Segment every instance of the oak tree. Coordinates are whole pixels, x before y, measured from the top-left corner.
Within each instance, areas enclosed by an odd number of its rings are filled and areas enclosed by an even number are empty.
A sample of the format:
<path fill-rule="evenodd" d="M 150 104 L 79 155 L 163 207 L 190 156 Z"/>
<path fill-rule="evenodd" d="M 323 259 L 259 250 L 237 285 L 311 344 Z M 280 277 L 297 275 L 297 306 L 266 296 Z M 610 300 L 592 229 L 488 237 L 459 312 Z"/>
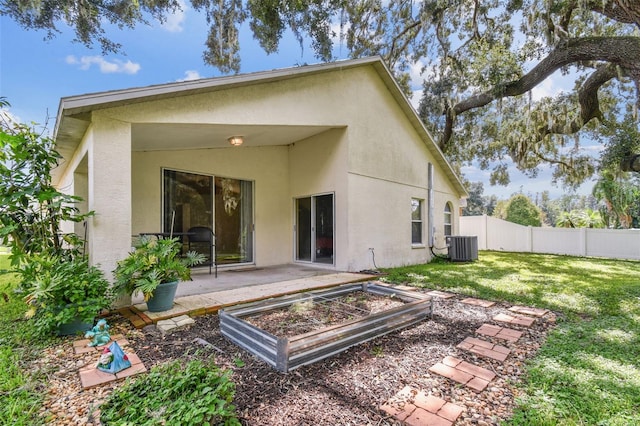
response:
<path fill-rule="evenodd" d="M 419 109 L 421 117 L 437 138 L 439 146 L 453 163 L 459 165 L 475 160 L 484 168 L 492 168 L 492 182 L 508 183 L 508 158 L 523 172 L 535 177 L 543 165 L 552 167 L 554 178 L 567 185 L 577 185 L 594 174 L 598 159 L 585 150 L 585 144 L 624 118 L 637 122 L 638 91 L 640 87 L 640 2 L 635 0 L 227 0 L 190 0 L 191 7 L 205 15 L 210 27 L 205 43 L 204 61 L 226 73 L 240 71 L 239 27 L 247 21 L 254 37 L 266 52 L 275 53 L 287 28 L 301 42 L 309 40 L 318 60 L 333 61 L 336 44 L 355 58 L 379 54 L 394 73 L 399 84 L 409 93 L 408 69 L 418 63 L 423 65 L 424 90 Z M 104 52 L 117 51 L 121 46 L 105 34 L 104 22 L 128 28 L 153 19 L 162 20 L 180 7 L 179 0 L 106 0 L 88 1 L 66 0 L 0 0 L 0 14 L 11 17 L 25 28 L 44 30 L 53 37 L 60 22 L 73 26 L 78 41 L 88 45 L 99 43 Z M 573 86 L 554 96 L 533 97 L 532 91 L 559 72 L 570 78 Z"/>

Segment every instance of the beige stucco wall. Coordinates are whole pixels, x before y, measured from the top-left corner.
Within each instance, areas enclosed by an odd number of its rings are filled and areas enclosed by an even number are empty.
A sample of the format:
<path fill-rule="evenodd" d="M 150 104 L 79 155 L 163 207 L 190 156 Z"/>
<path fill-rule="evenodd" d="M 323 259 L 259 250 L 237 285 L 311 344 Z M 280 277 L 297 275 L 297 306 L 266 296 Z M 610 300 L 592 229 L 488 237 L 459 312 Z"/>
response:
<path fill-rule="evenodd" d="M 288 163 L 288 149 L 285 145 L 276 147 L 232 148 L 200 150 L 142 152 L 133 152 L 132 207 L 132 229 L 134 235 L 143 232 L 156 232 L 162 229 L 161 220 L 161 168 L 254 181 L 254 192 L 255 246 L 256 264 L 261 266 L 290 263 L 292 254 L 290 235 L 291 224 Z"/>
<path fill-rule="evenodd" d="M 335 193 L 335 237 L 336 269 L 354 271 L 373 267 L 370 248 L 374 249 L 378 267 L 424 262 L 430 258 L 427 242 L 427 169 L 429 161 L 434 164 L 436 246 L 441 246 L 445 202 L 452 202 L 455 235 L 457 226 L 459 196 L 406 116 L 372 67 L 361 67 L 221 90 L 100 110 L 93 117 L 93 122 L 77 154 L 78 160 L 87 152 L 89 207 L 97 212 L 90 234 L 92 246 L 98 251 L 94 259 L 110 267 L 129 250 L 132 235 L 161 229 L 161 168 L 165 168 L 255 181 L 255 262 L 260 266 L 292 262 L 294 255 L 294 198 L 325 193 Z M 131 123 L 199 123 L 245 125 L 316 125 L 336 128 L 288 146 L 275 146 L 182 150 L 178 139 L 172 151 L 131 152 Z M 424 199 L 424 247 L 411 246 L 411 197 Z M 71 171 L 62 182 L 73 180 Z"/>
<path fill-rule="evenodd" d="M 320 194 L 334 194 L 334 267 L 338 270 L 347 270 L 348 238 L 347 223 L 348 193 L 346 178 L 348 152 L 347 129 L 334 129 L 296 143 L 290 147 L 289 163 L 290 173 L 290 217 L 295 218 L 295 199 Z M 295 248 L 295 234 L 292 227 L 290 231 L 290 245 Z M 322 264 L 326 267 L 331 265 Z"/>
<path fill-rule="evenodd" d="M 459 197 L 425 144 L 385 87 L 372 71 L 359 79 L 365 82 L 353 96 L 359 100 L 358 125 L 349 127 L 349 244 L 349 270 L 373 269 L 373 250 L 376 266 L 381 267 L 397 266 L 427 262 L 431 257 L 428 241 L 428 226 L 435 226 L 435 246 L 444 246 L 444 206 L 447 201 L 451 202 L 456 216 L 459 203 Z M 411 245 L 411 198 L 423 199 L 423 245 Z M 434 164 L 434 224 L 428 224 L 428 163 Z M 457 216 L 453 218 L 455 224 Z"/>

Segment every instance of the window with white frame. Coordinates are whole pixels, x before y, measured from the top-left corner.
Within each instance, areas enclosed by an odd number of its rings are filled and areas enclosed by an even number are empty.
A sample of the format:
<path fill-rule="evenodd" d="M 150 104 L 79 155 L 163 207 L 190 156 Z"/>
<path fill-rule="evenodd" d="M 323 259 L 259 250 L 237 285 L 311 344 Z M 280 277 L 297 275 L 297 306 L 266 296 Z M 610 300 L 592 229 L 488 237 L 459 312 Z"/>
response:
<path fill-rule="evenodd" d="M 447 202 L 445 206 L 444 215 L 444 235 L 447 236 L 451 236 L 452 234 L 452 207 L 450 202 Z"/>
<path fill-rule="evenodd" d="M 412 244 L 418 245 L 423 243 L 423 200 L 419 199 L 411 198 L 411 232 Z"/>

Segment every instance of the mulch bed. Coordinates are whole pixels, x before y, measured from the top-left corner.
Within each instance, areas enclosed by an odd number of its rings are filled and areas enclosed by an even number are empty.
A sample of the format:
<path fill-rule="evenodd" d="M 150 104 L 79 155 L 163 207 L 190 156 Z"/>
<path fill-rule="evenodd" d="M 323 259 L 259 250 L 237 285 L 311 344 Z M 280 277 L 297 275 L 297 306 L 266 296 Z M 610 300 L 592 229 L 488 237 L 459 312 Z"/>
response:
<path fill-rule="evenodd" d="M 218 365 L 232 370 L 236 389 L 235 405 L 241 422 L 247 425 L 390 425 L 397 424 L 377 408 L 406 385 L 416 388 L 466 408 L 456 424 L 498 424 L 511 416 L 518 391 L 513 387 L 522 382 L 525 362 L 533 357 L 555 323 L 555 315 L 551 314 L 537 320 L 531 328 L 517 328 L 525 332 L 516 344 L 494 341 L 513 350 L 504 363 L 482 358 L 456 348 L 464 338 L 475 335 L 475 330 L 499 313 L 507 313 L 511 305 L 497 304 L 489 309 L 460 303 L 462 296 L 450 299 L 436 299 L 433 318 L 402 331 L 383 336 L 311 365 L 302 367 L 286 374 L 280 373 L 228 341 L 220 334 L 217 314 L 197 317 L 193 326 L 165 335 L 153 326 L 137 331 L 119 317 L 110 318 L 114 331 L 125 334 L 133 348 L 148 369 L 157 364 L 176 359 L 213 358 Z M 85 392 L 74 391 L 73 378 L 54 376 L 42 414 L 51 424 L 76 424 L 87 421 L 97 423 L 94 411 L 100 401 L 110 392 L 111 386 Z M 444 378 L 428 372 L 429 368 L 448 355 L 452 355 L 493 371 L 498 375 L 483 392 L 477 393 Z M 74 412 L 75 422 L 61 408 L 52 416 L 51 404 L 63 396 L 67 410 Z M 63 362 L 67 354 L 53 351 L 48 362 Z M 60 395 L 66 388 L 68 396 Z M 90 404 L 86 398 L 95 398 Z"/>

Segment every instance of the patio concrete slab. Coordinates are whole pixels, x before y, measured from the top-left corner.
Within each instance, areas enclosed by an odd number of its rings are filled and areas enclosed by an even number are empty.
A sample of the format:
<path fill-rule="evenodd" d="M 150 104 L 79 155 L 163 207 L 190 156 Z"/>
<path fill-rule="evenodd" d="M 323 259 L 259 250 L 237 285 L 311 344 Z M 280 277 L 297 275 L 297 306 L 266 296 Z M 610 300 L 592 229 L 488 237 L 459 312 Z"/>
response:
<path fill-rule="evenodd" d="M 129 319 L 136 328 L 141 328 L 148 324 L 185 315 L 194 316 L 214 313 L 223 308 L 237 304 L 250 302 L 301 292 L 331 287 L 347 283 L 365 281 L 378 278 L 378 275 L 340 272 L 341 273 L 324 274 L 284 281 L 266 283 L 204 293 L 176 297 L 172 309 L 161 312 L 149 312 L 145 303 L 136 304 L 127 309 L 121 310 L 122 314 Z M 243 282 L 243 271 L 236 274 L 237 282 Z M 272 279 L 282 276 L 281 272 L 275 275 Z"/>

